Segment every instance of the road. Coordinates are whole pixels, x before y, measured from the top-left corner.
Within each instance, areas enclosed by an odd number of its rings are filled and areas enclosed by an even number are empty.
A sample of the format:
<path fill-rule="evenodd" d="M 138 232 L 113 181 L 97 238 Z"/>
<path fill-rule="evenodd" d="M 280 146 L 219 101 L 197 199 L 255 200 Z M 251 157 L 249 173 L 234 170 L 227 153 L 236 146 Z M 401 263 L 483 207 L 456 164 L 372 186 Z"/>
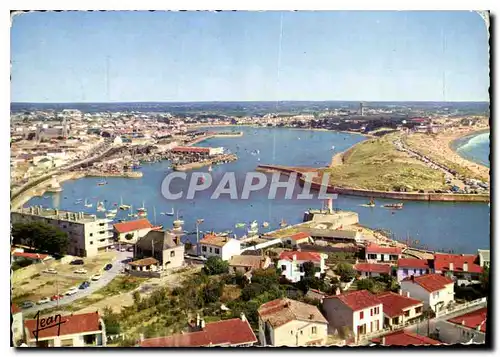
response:
<path fill-rule="evenodd" d="M 97 282 L 90 281 L 90 286 L 86 289 L 79 289 L 77 293 L 70 296 L 66 296 L 57 302 L 58 301 L 51 301 L 48 303 L 40 305 L 36 305 L 31 308 L 23 309 L 23 313 L 34 313 L 38 311 L 65 305 L 69 304 L 76 300 L 86 297 L 98 290 L 104 287 L 116 277 L 124 267 L 124 261 L 125 261 L 133 256 L 133 252 L 117 252 L 117 256 L 112 263 L 113 267 L 108 271 L 102 270 L 101 277 Z M 60 291 L 59 294 L 64 294 L 66 291 Z"/>

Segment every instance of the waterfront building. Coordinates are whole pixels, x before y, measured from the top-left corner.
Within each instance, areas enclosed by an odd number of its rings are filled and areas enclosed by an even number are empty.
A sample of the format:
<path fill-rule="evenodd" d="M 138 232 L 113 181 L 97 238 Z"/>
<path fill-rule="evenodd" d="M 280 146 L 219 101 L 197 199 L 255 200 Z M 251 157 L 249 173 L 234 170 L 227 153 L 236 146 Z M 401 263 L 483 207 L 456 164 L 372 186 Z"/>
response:
<path fill-rule="evenodd" d="M 233 273 L 239 272 L 244 273 L 248 273 L 256 269 L 267 269 L 271 264 L 271 259 L 267 256 L 245 255 L 233 255 L 229 261 L 230 272 Z"/>
<path fill-rule="evenodd" d="M 69 239 L 68 254 L 77 256 L 88 257 L 96 255 L 100 251 L 105 250 L 114 243 L 113 237 L 114 237 L 111 224 L 112 220 L 104 218 L 99 218 L 95 215 L 91 215 L 81 212 L 62 211 L 55 209 L 44 209 L 38 206 L 32 206 L 27 208 L 22 208 L 11 212 L 11 223 L 24 223 L 43 222 L 55 226 L 68 234 Z"/>
<path fill-rule="evenodd" d="M 259 339 L 262 346 L 320 346 L 325 344 L 327 340 L 328 328 L 328 322 L 316 306 L 286 298 L 282 298 L 268 302 L 260 306 L 258 310 L 259 320 Z"/>
<path fill-rule="evenodd" d="M 432 264 L 432 260 L 425 259 L 409 258 L 400 258 L 397 263 L 397 279 L 399 283 L 406 278 L 412 276 L 418 276 L 426 274 L 433 273 Z"/>
<path fill-rule="evenodd" d="M 298 232 L 282 239 L 285 243 L 289 244 L 295 247 L 301 244 L 303 244 L 314 243 L 313 239 L 312 239 L 310 234 L 306 232 Z"/>
<path fill-rule="evenodd" d="M 168 231 L 160 231 L 152 230 L 137 241 L 134 254 L 134 261 L 129 263 L 130 271 L 139 275 L 143 273 L 160 272 L 172 269 L 181 268 L 184 264 L 184 244 L 181 243 L 180 236 Z"/>
<path fill-rule="evenodd" d="M 450 326 L 440 326 L 439 336 L 448 343 L 467 343 L 471 342 L 476 343 L 485 343 L 487 311 L 487 307 L 483 307 L 476 310 L 448 319 L 447 322 Z"/>
<path fill-rule="evenodd" d="M 359 339 L 364 335 L 373 333 L 382 329 L 384 317 L 383 312 L 383 303 L 377 296 L 366 290 L 360 290 L 333 296 L 325 297 L 323 301 L 323 310 L 326 314 L 331 332 L 337 334 L 342 334 L 345 328 L 354 335 L 355 339 Z"/>
<path fill-rule="evenodd" d="M 123 222 L 119 223 L 113 225 L 115 231 L 117 235 L 117 239 L 122 242 L 131 243 L 136 243 L 138 239 L 143 237 L 150 232 L 153 226 L 149 221 L 149 220 L 144 218 L 132 221 Z"/>
<path fill-rule="evenodd" d="M 403 292 L 408 293 L 413 297 L 424 302 L 424 308 L 429 308 L 436 312 L 445 308 L 454 301 L 454 283 L 452 279 L 439 274 L 427 274 L 418 277 L 412 276 L 401 281 L 400 285 Z"/>
<path fill-rule="evenodd" d="M 357 263 L 352 267 L 357 271 L 361 278 L 365 278 L 372 277 L 370 278 L 378 277 L 382 275 L 391 275 L 392 271 L 392 266 L 388 264 L 366 263 Z"/>
<path fill-rule="evenodd" d="M 384 292 L 376 295 L 383 302 L 384 326 L 393 328 L 394 327 L 405 325 L 410 321 L 420 318 L 423 312 L 423 302 L 420 300 L 412 298 L 408 292 L 404 293 L 399 289 L 399 293 L 389 292 Z"/>
<path fill-rule="evenodd" d="M 221 259 L 226 261 L 230 260 L 234 256 L 240 254 L 241 250 L 241 242 L 235 239 L 227 237 L 222 237 L 208 234 L 199 242 L 200 248 L 200 253 L 202 257 L 208 258 L 212 256 L 220 257 Z"/>
<path fill-rule="evenodd" d="M 484 268 L 485 267 L 489 267 L 490 265 L 490 250 L 486 250 L 478 249 L 478 251 L 479 265 Z"/>
<path fill-rule="evenodd" d="M 196 321 L 191 321 L 188 325 L 188 332 L 178 334 L 169 336 L 145 339 L 141 336 L 137 347 L 251 347 L 257 342 L 257 338 L 254 333 L 243 312 L 238 319 L 236 318 L 209 323 L 205 323 L 204 319 L 197 315 Z"/>
<path fill-rule="evenodd" d="M 480 283 L 480 276 L 483 270 L 483 269 L 478 263 L 478 259 L 477 255 L 463 254 L 448 254 L 436 253 L 434 257 L 434 269 L 436 273 L 445 274 L 453 279 L 459 286 Z"/>
<path fill-rule="evenodd" d="M 281 269 L 281 273 L 288 281 L 295 283 L 301 280 L 305 275 L 303 264 L 307 262 L 312 262 L 317 270 L 315 276 L 319 278 L 321 274 L 325 273 L 326 267 L 325 263 L 327 256 L 326 254 L 314 252 L 290 251 L 284 251 L 279 255 L 279 259 L 276 266 Z"/>
<path fill-rule="evenodd" d="M 396 262 L 401 258 L 402 254 L 402 249 L 398 247 L 383 246 L 373 243 L 371 243 L 366 246 L 365 251 L 365 259 L 369 262 L 375 263 L 380 262 Z"/>
<path fill-rule="evenodd" d="M 25 337 L 26 344 L 30 347 L 106 347 L 106 331 L 104 322 L 97 311 L 88 313 L 67 315 L 65 316 L 56 315 L 55 319 L 60 320 L 61 324 L 38 330 L 38 338 L 35 337 L 36 330 L 40 328 L 37 325 L 38 321 L 34 319 L 24 321 Z M 40 321 L 45 318 L 40 317 Z"/>

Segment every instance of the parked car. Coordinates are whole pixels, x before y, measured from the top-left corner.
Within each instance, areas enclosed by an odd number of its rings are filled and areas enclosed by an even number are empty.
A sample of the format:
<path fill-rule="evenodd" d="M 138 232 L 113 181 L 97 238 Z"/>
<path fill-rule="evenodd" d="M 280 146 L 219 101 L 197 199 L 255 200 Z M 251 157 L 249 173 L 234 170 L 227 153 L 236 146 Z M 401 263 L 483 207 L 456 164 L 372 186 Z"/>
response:
<path fill-rule="evenodd" d="M 21 304 L 21 308 L 28 309 L 26 308 L 30 308 L 34 306 L 34 303 L 31 301 L 25 301 Z"/>
<path fill-rule="evenodd" d="M 107 264 L 104 268 L 105 271 L 109 271 L 112 267 L 112 264 Z"/>
<path fill-rule="evenodd" d="M 65 295 L 73 295 L 77 293 L 78 292 L 78 288 L 77 287 L 74 287 L 70 288 L 67 292 L 66 290 Z"/>
<path fill-rule="evenodd" d="M 89 287 L 90 286 L 90 282 L 88 281 L 84 281 L 79 287 L 79 289 L 85 289 Z"/>
<path fill-rule="evenodd" d="M 74 271 L 74 273 L 79 274 L 87 274 L 87 270 L 82 268 L 79 269 Z"/>
<path fill-rule="evenodd" d="M 72 265 L 83 265 L 84 263 L 85 262 L 81 259 L 77 259 L 72 261 L 69 263 Z"/>
<path fill-rule="evenodd" d="M 37 303 L 39 305 L 40 305 L 50 302 L 50 299 L 48 298 L 44 298 L 40 299 Z"/>
<path fill-rule="evenodd" d="M 128 247 L 130 248 L 127 248 L 128 253 L 129 252 L 133 252 L 134 248 L 132 247 Z"/>
<path fill-rule="evenodd" d="M 109 249 L 115 249 L 115 247 L 116 246 L 113 245 L 109 246 Z"/>
<path fill-rule="evenodd" d="M 50 299 L 52 301 L 56 301 L 61 299 L 64 298 L 64 295 L 58 294 L 60 295 L 55 294 L 57 295 L 53 295 Z"/>
<path fill-rule="evenodd" d="M 122 247 L 121 249 L 120 247 L 120 252 L 125 252 L 126 250 L 126 248 Z"/>
<path fill-rule="evenodd" d="M 48 269 L 41 271 L 44 273 L 53 274 L 57 274 L 57 270 L 53 268 L 48 268 Z"/>
<path fill-rule="evenodd" d="M 98 281 L 101 277 L 101 275 L 100 274 L 96 274 L 92 276 L 91 279 L 93 281 Z"/>

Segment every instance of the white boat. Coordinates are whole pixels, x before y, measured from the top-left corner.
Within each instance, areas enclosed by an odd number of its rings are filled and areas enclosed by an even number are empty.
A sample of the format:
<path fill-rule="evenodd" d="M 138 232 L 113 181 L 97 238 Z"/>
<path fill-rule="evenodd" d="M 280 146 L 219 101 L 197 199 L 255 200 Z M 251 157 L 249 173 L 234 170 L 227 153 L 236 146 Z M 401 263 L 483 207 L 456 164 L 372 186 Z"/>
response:
<path fill-rule="evenodd" d="M 163 212 L 165 215 L 170 216 L 174 216 L 174 209 L 173 206 L 170 212 Z"/>
<path fill-rule="evenodd" d="M 106 212 L 111 213 L 112 213 L 116 215 L 117 211 L 117 209 L 111 209 Z"/>
<path fill-rule="evenodd" d="M 335 146 L 333 146 L 332 145 L 331 150 L 335 150 Z"/>
<path fill-rule="evenodd" d="M 105 212 L 106 210 L 103 202 L 98 202 L 97 207 L 97 211 L 100 212 Z"/>
<path fill-rule="evenodd" d="M 212 166 L 209 166 L 208 171 L 208 172 L 212 172 Z"/>
<path fill-rule="evenodd" d="M 176 220 L 173 221 L 173 223 L 174 227 L 178 227 L 184 224 L 185 223 L 184 220 L 180 219 L 179 218 L 179 211 L 177 211 L 177 215 Z"/>
<path fill-rule="evenodd" d="M 249 236 L 256 235 L 258 233 L 258 229 L 256 228 L 254 229 L 249 229 L 247 232 L 247 233 Z"/>
<path fill-rule="evenodd" d="M 121 196 L 119 209 L 122 210 L 129 210 L 131 206 L 129 205 L 123 204 L 123 201 Z"/>
<path fill-rule="evenodd" d="M 269 223 L 267 222 L 263 222 L 262 225 L 262 227 L 266 228 L 269 227 Z"/>
<path fill-rule="evenodd" d="M 109 212 L 105 214 L 106 218 L 114 218 L 116 215 L 116 213 L 113 213 Z"/>
<path fill-rule="evenodd" d="M 146 213 L 147 211 L 147 209 L 145 207 L 144 200 L 142 205 L 143 206 L 137 209 L 138 212 L 142 212 Z"/>
<path fill-rule="evenodd" d="M 87 199 L 85 199 L 85 203 L 84 206 L 88 208 L 90 208 L 94 205 L 92 203 L 88 203 Z"/>
<path fill-rule="evenodd" d="M 147 212 L 145 211 L 140 211 L 135 215 L 133 216 L 136 217 L 145 217 L 147 216 Z"/>
<path fill-rule="evenodd" d="M 252 230 L 258 228 L 258 223 L 255 219 L 252 223 L 251 221 L 250 228 Z"/>
<path fill-rule="evenodd" d="M 129 212 L 128 217 L 137 217 L 137 214 L 131 213 L 130 214 Z M 130 211 L 132 212 L 132 205 Z"/>

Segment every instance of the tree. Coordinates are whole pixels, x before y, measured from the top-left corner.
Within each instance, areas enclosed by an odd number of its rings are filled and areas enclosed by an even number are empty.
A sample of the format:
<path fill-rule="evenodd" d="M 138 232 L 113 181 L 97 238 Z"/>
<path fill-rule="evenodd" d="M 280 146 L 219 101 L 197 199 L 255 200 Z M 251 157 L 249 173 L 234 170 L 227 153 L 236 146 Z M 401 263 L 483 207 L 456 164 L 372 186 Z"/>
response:
<path fill-rule="evenodd" d="M 16 223 L 12 225 L 12 230 L 11 232 L 14 244 L 25 244 L 35 249 L 53 254 L 63 255 L 67 253 L 69 242 L 68 234 L 56 227 L 42 222 L 35 222 L 33 223 Z"/>
<path fill-rule="evenodd" d="M 484 266 L 480 277 L 481 287 L 483 291 L 487 293 L 489 290 L 489 276 L 490 270 L 489 266 Z"/>
<path fill-rule="evenodd" d="M 133 238 L 133 234 L 129 233 L 128 232 L 125 236 L 125 239 L 130 240 Z"/>
<path fill-rule="evenodd" d="M 229 269 L 229 264 L 227 261 L 223 261 L 222 259 L 218 257 L 213 256 L 208 258 L 205 264 L 204 268 L 204 272 L 209 275 L 216 275 L 226 273 L 228 273 Z"/>
<path fill-rule="evenodd" d="M 265 269 L 255 269 L 252 273 L 252 283 L 257 283 L 263 285 L 267 290 L 274 286 L 279 285 L 279 279 L 280 277 L 276 269 L 272 267 Z"/>
<path fill-rule="evenodd" d="M 241 295 L 241 299 L 245 301 L 248 301 L 255 298 L 266 291 L 266 290 L 261 284 L 257 283 L 251 283 L 242 289 Z"/>
<path fill-rule="evenodd" d="M 300 280 L 300 281 L 296 283 L 296 285 L 299 289 L 305 293 L 310 289 L 316 289 L 325 292 L 329 290 L 329 286 L 322 280 L 316 277 L 312 276 L 305 276 L 305 277 Z"/>
<path fill-rule="evenodd" d="M 335 270 L 335 273 L 340 276 L 342 282 L 348 282 L 352 280 L 356 275 L 357 274 L 356 272 L 353 268 L 351 264 L 345 263 L 342 263 L 338 264 Z"/>
<path fill-rule="evenodd" d="M 213 303 L 218 301 L 222 295 L 223 293 L 224 288 L 224 284 L 225 283 L 221 282 L 219 283 L 214 285 L 210 284 L 205 285 L 203 289 L 203 299 L 205 303 Z"/>
<path fill-rule="evenodd" d="M 302 265 L 305 275 L 305 277 L 314 277 L 314 276 L 317 271 L 317 270 L 313 262 L 309 261 L 306 262 L 302 264 L 304 265 Z"/>
<path fill-rule="evenodd" d="M 103 320 L 105 324 L 106 328 L 106 333 L 109 335 L 115 335 L 120 333 L 121 328 L 119 320 L 119 314 L 114 314 L 110 307 L 106 306 L 103 311 Z"/>

